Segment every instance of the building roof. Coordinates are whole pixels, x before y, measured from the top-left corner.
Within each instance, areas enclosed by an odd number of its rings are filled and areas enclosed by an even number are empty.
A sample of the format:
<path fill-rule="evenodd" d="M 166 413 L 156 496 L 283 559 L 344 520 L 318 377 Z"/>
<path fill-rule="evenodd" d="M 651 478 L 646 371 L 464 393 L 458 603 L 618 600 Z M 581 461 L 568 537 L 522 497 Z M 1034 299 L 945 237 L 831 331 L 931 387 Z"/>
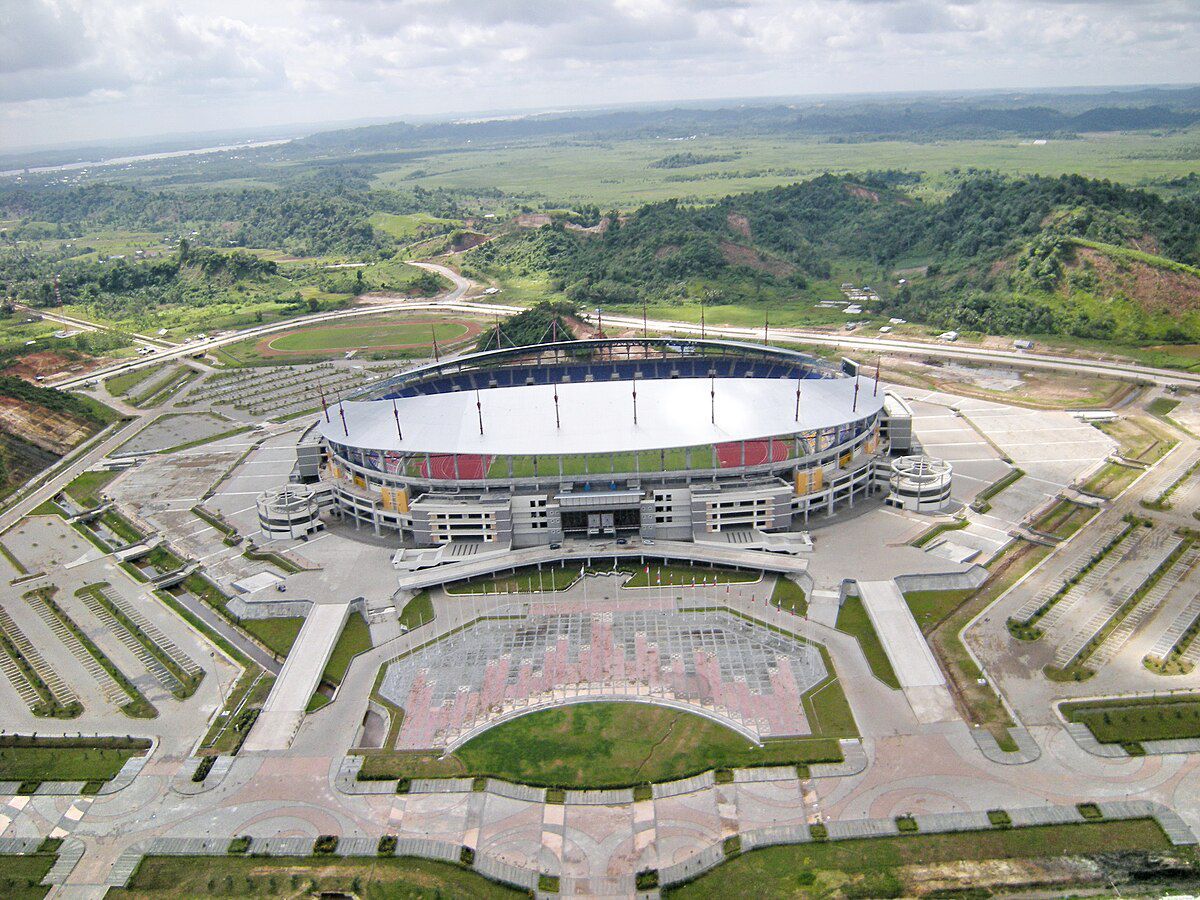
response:
<path fill-rule="evenodd" d="M 480 435 L 476 393 L 467 391 L 401 398 L 395 401 L 404 438 L 399 439 L 391 400 L 347 401 L 341 404 L 350 435 L 345 434 L 337 404 L 329 408 L 329 422 L 320 421 L 320 432 L 331 441 L 365 448 L 415 453 L 506 455 L 545 455 L 620 452 L 701 445 L 762 438 L 838 426 L 872 414 L 883 407 L 884 392 L 872 396 L 873 382 L 866 377 L 861 382 L 856 411 L 852 413 L 854 378 L 810 379 L 801 382 L 800 422 L 795 419 L 796 380 L 724 378 L 715 380 L 715 425 L 711 422 L 710 379 L 685 378 L 669 380 L 570 383 L 558 385 L 560 427 L 556 425 L 552 385 L 537 385 L 486 389 L 478 392 L 484 428 Z M 632 388 L 637 385 L 637 425 L 633 420 Z"/>

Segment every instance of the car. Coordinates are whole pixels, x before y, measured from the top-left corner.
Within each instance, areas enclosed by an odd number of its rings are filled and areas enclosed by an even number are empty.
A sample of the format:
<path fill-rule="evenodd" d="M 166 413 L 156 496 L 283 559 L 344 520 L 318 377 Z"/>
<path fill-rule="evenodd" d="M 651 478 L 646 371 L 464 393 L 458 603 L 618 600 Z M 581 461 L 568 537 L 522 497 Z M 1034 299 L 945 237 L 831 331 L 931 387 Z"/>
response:
<path fill-rule="evenodd" d="M 643 538 L 641 543 L 645 546 L 652 546 L 656 543 L 653 539 Z"/>
<path fill-rule="evenodd" d="M 616 545 L 621 546 L 628 545 L 629 541 L 624 538 L 620 538 L 616 540 Z"/>
<path fill-rule="evenodd" d="M 286 592 L 287 588 L 286 584 L 282 582 L 276 584 L 276 590 L 280 592 Z"/>
<path fill-rule="evenodd" d="M 552 550 L 558 550 L 562 548 L 562 543 L 551 543 L 548 547 Z"/>

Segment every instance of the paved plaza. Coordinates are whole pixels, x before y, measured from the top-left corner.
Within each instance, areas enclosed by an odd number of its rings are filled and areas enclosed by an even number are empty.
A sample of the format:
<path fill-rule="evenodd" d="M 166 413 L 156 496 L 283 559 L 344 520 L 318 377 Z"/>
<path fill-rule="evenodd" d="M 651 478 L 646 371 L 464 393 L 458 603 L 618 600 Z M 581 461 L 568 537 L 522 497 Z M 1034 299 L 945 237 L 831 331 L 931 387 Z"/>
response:
<path fill-rule="evenodd" d="M 805 734 L 810 731 L 799 698 L 827 676 L 818 650 L 810 644 L 766 630 L 724 612 L 691 612 L 650 604 L 650 608 L 629 610 L 620 600 L 615 604 L 597 603 L 576 612 L 490 618 L 389 665 L 380 692 L 406 711 L 396 747 L 405 749 L 455 746 L 496 723 L 537 709 L 586 700 L 630 699 L 680 707 L 714 719 L 754 739 Z"/>

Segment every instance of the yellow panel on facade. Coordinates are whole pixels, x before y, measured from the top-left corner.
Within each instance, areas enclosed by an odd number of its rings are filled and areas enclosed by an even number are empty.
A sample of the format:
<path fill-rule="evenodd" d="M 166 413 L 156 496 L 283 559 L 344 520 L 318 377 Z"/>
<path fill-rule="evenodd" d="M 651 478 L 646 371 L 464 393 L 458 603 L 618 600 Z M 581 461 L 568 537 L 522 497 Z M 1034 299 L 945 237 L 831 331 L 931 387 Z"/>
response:
<path fill-rule="evenodd" d="M 809 493 L 811 481 L 810 473 L 806 470 L 797 470 L 795 476 L 795 495 L 803 495 Z"/>
<path fill-rule="evenodd" d="M 395 508 L 397 512 L 406 513 L 410 512 L 409 501 L 410 498 L 408 486 L 393 489 Z"/>
<path fill-rule="evenodd" d="M 839 462 L 839 466 L 844 468 L 849 465 L 852 457 L 852 452 L 847 452 L 841 456 Z"/>
<path fill-rule="evenodd" d="M 877 435 L 873 435 L 865 442 L 865 452 L 869 454 L 875 452 L 877 445 Z"/>
<path fill-rule="evenodd" d="M 811 483 L 810 487 L 811 491 L 815 491 L 820 490 L 823 486 L 823 469 L 819 468 L 812 471 Z"/>
<path fill-rule="evenodd" d="M 365 489 L 366 483 L 364 477 L 360 475 L 356 474 L 353 477 L 353 481 L 355 485 L 361 488 Z"/>

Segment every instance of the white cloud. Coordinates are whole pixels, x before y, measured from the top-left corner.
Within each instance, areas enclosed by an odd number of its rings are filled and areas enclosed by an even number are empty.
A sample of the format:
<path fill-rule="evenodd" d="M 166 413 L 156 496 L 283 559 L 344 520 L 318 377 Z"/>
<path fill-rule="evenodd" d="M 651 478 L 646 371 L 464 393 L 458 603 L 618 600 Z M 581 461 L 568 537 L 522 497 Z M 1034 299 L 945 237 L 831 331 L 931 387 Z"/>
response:
<path fill-rule="evenodd" d="M 638 101 L 755 95 L 1131 82 L 1200 81 L 1200 3 L 1188 0 L 677 0 L 193 0 L 0 0 L 0 123 L 0 142 L 9 146 L 52 140 L 369 116 L 391 116 Z"/>

